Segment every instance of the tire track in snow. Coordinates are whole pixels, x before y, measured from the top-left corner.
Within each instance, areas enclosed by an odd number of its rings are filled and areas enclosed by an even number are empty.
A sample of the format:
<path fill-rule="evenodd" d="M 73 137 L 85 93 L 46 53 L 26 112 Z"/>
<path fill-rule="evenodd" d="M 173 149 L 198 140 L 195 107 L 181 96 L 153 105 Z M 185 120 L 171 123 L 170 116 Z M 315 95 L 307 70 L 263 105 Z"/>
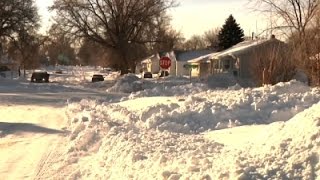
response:
<path fill-rule="evenodd" d="M 0 140 L 0 157 L 1 155 L 0 164 L 0 177 L 4 179 L 39 179 L 43 179 L 40 175 L 48 171 L 51 166 L 47 165 L 51 158 L 55 158 L 60 155 L 56 153 L 64 139 L 64 133 L 60 129 L 67 124 L 67 119 L 64 113 L 64 109 L 60 108 L 34 106 L 28 105 L 30 106 L 1 106 L 0 111 L 2 124 L 4 131 L 4 136 Z M 9 130 L 5 129 L 9 126 Z"/>

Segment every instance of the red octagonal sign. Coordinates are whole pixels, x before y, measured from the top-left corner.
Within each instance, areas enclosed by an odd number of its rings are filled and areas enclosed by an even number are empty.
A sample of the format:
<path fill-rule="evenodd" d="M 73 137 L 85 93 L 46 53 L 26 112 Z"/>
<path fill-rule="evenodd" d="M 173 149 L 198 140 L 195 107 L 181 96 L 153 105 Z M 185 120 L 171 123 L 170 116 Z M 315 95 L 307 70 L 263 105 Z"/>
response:
<path fill-rule="evenodd" d="M 160 62 L 159 63 L 161 68 L 166 69 L 168 69 L 171 65 L 171 59 L 168 57 L 162 57 L 161 59 L 160 57 Z"/>

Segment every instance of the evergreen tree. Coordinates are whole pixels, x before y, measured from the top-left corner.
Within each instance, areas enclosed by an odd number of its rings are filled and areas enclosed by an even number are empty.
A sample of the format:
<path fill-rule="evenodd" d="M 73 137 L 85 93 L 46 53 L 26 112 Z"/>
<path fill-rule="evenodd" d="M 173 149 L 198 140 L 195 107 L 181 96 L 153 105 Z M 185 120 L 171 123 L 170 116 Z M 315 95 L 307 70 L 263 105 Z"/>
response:
<path fill-rule="evenodd" d="M 244 35 L 243 30 L 236 21 L 232 15 L 230 15 L 227 19 L 225 23 L 220 31 L 218 35 L 219 43 L 219 48 L 222 50 L 229 48 L 232 46 L 241 42 L 244 40 Z"/>

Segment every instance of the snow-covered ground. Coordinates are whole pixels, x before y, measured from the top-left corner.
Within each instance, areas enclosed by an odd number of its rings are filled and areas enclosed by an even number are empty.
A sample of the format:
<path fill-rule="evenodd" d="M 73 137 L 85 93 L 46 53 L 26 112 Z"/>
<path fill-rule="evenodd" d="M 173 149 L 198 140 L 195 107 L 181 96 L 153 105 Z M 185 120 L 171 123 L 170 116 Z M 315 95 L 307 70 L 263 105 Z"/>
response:
<path fill-rule="evenodd" d="M 0 177 L 15 178 L 20 177 L 42 179 L 211 179 L 320 179 L 320 89 L 309 87 L 295 80 L 275 85 L 256 88 L 242 88 L 235 82 L 225 83 L 226 78 L 213 78 L 208 82 L 198 82 L 183 78 L 149 79 L 142 80 L 131 74 L 123 77 L 107 74 L 107 81 L 90 84 L 90 76 L 102 71 L 86 67 L 68 67 L 64 74 L 52 74 L 50 78 L 51 83 L 34 84 L 21 80 L 0 79 L 0 85 L 1 119 L 5 123 L 20 123 L 26 130 L 25 123 L 34 123 L 37 127 L 47 128 L 51 131 L 60 133 L 47 133 L 38 141 L 27 140 L 39 136 L 33 132 L 16 133 L 18 126 L 9 126 L 12 131 L 7 131 L 0 125 L 2 133 L 0 141 L 0 153 L 1 157 L 11 157 L 0 161 Z M 39 148 L 39 155 L 31 154 L 34 161 L 38 162 L 38 166 L 29 166 L 26 160 L 20 161 L 12 157 L 25 157 L 24 143 L 26 148 Z M 13 166 L 8 167 L 8 161 L 19 167 L 25 167 L 29 173 L 22 176 L 13 176 Z M 39 116 L 25 116 L 27 121 L 22 121 L 23 114 L 33 112 Z M 22 142 L 17 144 L 12 142 L 18 140 Z M 27 99 L 26 94 L 32 94 Z"/>

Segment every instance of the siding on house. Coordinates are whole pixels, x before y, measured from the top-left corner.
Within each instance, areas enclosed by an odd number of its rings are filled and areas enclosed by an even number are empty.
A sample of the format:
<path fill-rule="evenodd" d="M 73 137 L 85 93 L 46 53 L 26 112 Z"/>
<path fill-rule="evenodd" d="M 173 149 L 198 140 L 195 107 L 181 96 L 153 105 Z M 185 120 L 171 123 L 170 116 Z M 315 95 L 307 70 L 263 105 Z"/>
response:
<path fill-rule="evenodd" d="M 226 50 L 214 55 L 210 57 L 211 63 L 218 64 L 218 67 L 214 67 L 213 72 L 230 72 L 237 76 L 241 78 L 249 79 L 253 79 L 253 66 L 257 57 L 263 55 L 267 55 L 275 50 L 279 51 L 283 51 L 286 46 L 285 43 L 274 38 L 271 39 L 247 41 L 240 43 Z"/>
<path fill-rule="evenodd" d="M 142 71 L 145 72 L 158 73 L 160 69 L 159 62 L 160 57 L 159 56 L 158 54 L 154 54 L 154 55 L 148 57 L 142 60 L 141 63 Z"/>
<path fill-rule="evenodd" d="M 207 54 L 196 58 L 188 61 L 188 64 L 192 66 L 196 66 L 196 69 L 195 67 L 191 69 L 191 73 L 192 77 L 196 77 L 205 78 L 212 74 L 212 65 L 210 59 L 210 57 L 215 55 L 219 53 L 215 52 L 213 53 Z"/>
<path fill-rule="evenodd" d="M 190 70 L 184 67 L 189 64 L 190 64 L 189 60 L 190 61 L 197 59 L 201 57 L 206 56 L 214 52 L 212 51 L 214 50 L 206 49 L 204 50 L 185 51 L 176 51 L 177 67 L 176 75 L 179 76 L 189 76 L 190 74 Z M 196 73 L 193 71 L 196 71 L 196 68 L 193 68 L 192 71 L 192 76 L 196 76 Z M 200 67 L 198 67 L 198 70 L 200 70 Z"/>

